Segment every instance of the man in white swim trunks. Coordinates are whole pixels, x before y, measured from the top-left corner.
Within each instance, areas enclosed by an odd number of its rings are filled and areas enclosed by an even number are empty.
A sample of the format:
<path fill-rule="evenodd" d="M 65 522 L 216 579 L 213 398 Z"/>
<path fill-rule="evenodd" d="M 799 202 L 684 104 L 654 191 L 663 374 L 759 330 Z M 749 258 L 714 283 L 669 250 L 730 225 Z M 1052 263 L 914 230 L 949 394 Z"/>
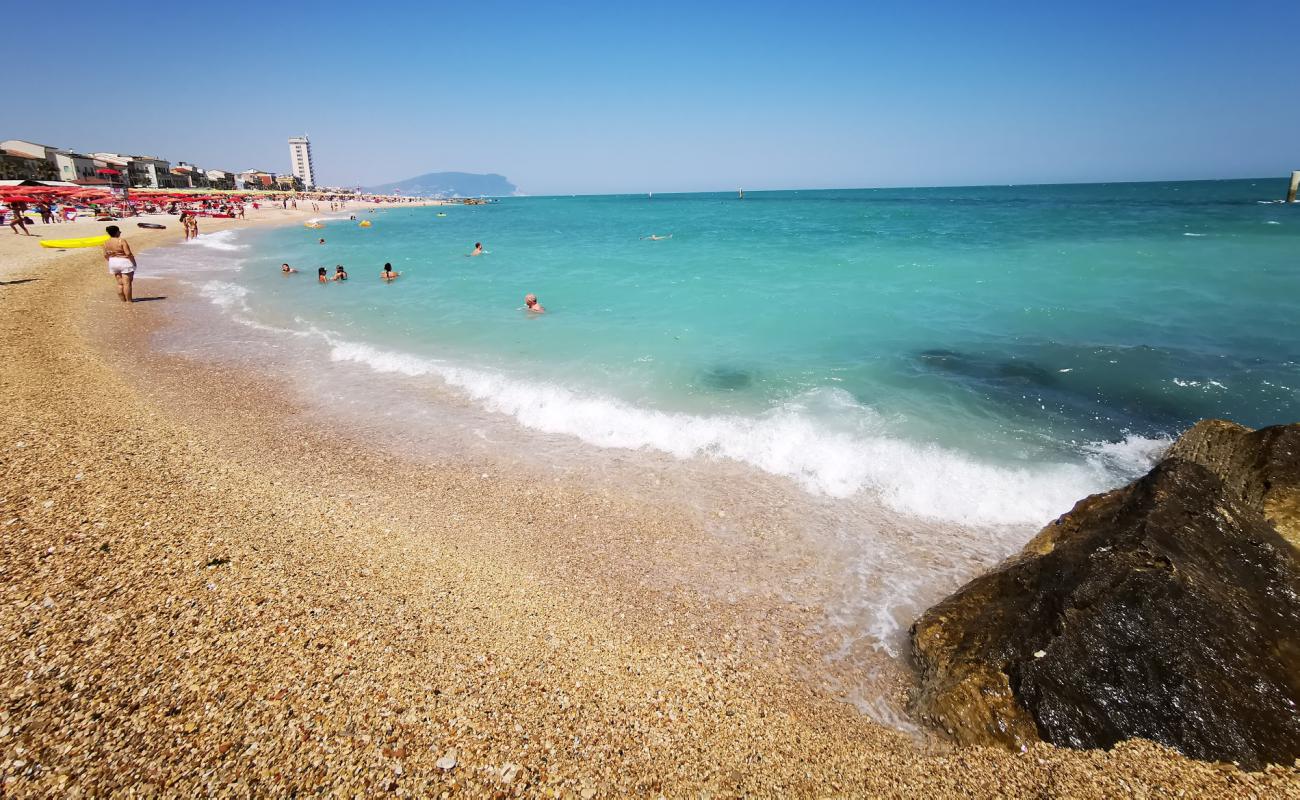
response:
<path fill-rule="evenodd" d="M 132 288 L 133 276 L 136 269 L 136 259 L 128 241 L 121 237 L 121 232 L 118 226 L 107 226 L 105 230 L 110 238 L 103 246 L 104 255 L 106 259 L 109 272 L 117 281 L 120 298 L 125 302 L 132 303 Z"/>

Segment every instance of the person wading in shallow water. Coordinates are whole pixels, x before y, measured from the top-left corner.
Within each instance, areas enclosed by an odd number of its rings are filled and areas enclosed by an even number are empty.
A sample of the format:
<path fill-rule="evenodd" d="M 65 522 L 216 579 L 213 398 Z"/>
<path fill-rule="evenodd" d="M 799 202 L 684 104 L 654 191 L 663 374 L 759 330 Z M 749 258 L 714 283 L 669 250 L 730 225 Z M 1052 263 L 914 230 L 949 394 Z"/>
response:
<path fill-rule="evenodd" d="M 133 302 L 132 290 L 133 278 L 136 267 L 136 259 L 128 241 L 121 237 L 121 232 L 118 226 L 107 226 L 105 230 L 111 238 L 102 246 L 109 272 L 116 280 L 120 298 L 127 303 Z"/>

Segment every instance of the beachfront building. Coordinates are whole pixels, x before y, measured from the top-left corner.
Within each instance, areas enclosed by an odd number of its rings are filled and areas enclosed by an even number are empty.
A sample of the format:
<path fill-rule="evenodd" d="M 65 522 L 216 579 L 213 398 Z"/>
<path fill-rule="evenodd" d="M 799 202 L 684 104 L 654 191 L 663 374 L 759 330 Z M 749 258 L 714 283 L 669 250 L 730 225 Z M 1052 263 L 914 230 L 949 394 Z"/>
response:
<path fill-rule="evenodd" d="M 6 140 L 0 142 L 0 149 L 23 157 L 45 159 L 53 163 L 53 154 L 59 149 L 51 146 L 22 140 Z"/>
<path fill-rule="evenodd" d="M 96 175 L 105 179 L 114 185 L 120 187 L 124 185 L 129 172 L 130 158 L 112 153 L 92 153 L 92 157 L 96 168 Z"/>
<path fill-rule="evenodd" d="M 96 159 L 105 162 L 108 167 L 125 173 L 131 187 L 142 188 L 164 188 L 172 186 L 175 182 L 170 173 L 170 162 L 147 156 L 128 156 L 111 153 L 95 153 L 91 155 Z"/>
<path fill-rule="evenodd" d="M 286 175 L 282 174 L 276 176 L 275 181 L 276 188 L 285 191 L 300 191 L 304 189 L 304 182 L 298 175 Z"/>
<path fill-rule="evenodd" d="M 0 149 L 5 155 L 2 179 L 59 180 L 61 176 L 56 154 L 60 152 L 58 148 L 23 140 L 6 140 L 0 143 Z"/>
<path fill-rule="evenodd" d="M 292 174 L 301 180 L 302 186 L 310 189 L 315 187 L 314 168 L 310 143 L 308 138 L 305 134 L 300 137 L 293 137 L 288 140 L 290 149 Z"/>
<path fill-rule="evenodd" d="M 80 179 L 74 181 L 75 185 L 87 188 L 92 188 L 108 190 L 120 189 L 121 185 L 120 181 L 116 180 L 116 176 L 107 176 L 105 177 L 95 177 Z"/>
<path fill-rule="evenodd" d="M 68 151 L 59 150 L 54 152 L 53 157 L 61 180 L 70 182 L 95 177 L 97 168 L 95 160 L 90 156 Z"/>
<path fill-rule="evenodd" d="M 235 174 L 222 170 L 206 170 L 205 172 L 209 187 L 215 189 L 232 189 L 236 189 Z"/>
<path fill-rule="evenodd" d="M 20 140 L 8 140 L 0 144 L 0 149 L 27 159 L 48 161 L 53 167 L 59 180 L 71 182 L 82 178 L 93 177 L 95 173 L 95 166 L 92 158 L 81 154 L 47 145 Z M 44 174 L 49 171 L 33 164 L 29 166 Z"/>
<path fill-rule="evenodd" d="M 271 189 L 274 185 L 274 174 L 258 170 L 248 170 L 236 174 L 237 188 L 248 189 Z"/>
<path fill-rule="evenodd" d="M 20 151 L 12 150 L 6 147 L 0 146 L 0 180 L 59 180 L 59 172 L 52 162 L 44 158 L 37 158 Z"/>
<path fill-rule="evenodd" d="M 185 181 L 185 186 L 192 188 L 209 188 L 210 184 L 206 172 L 200 168 L 185 162 L 178 162 L 176 166 L 172 167 L 171 173 L 179 179 Z"/>

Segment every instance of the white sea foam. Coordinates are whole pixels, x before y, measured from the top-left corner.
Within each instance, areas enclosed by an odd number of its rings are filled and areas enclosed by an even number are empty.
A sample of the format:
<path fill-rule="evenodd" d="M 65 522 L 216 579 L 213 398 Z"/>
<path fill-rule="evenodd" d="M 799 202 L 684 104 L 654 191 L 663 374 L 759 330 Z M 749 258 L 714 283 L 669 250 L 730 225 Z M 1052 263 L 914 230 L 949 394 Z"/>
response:
<path fill-rule="evenodd" d="M 239 244 L 234 241 L 238 232 L 233 230 L 228 230 L 207 234 L 203 234 L 187 242 L 187 244 L 201 246 L 224 251 L 236 251 L 245 249 L 249 246 L 245 244 Z"/>
<path fill-rule="evenodd" d="M 1106 488 L 1134 463 L 1148 460 L 1163 443 L 1134 438 L 1114 445 L 1097 445 L 1084 464 L 1037 464 L 1031 467 L 1012 467 L 983 463 L 951 449 L 905 441 L 881 432 L 875 415 L 839 389 L 820 389 L 754 417 L 735 415 L 694 415 L 643 408 L 600 394 L 581 394 L 564 386 L 530 381 L 342 340 L 331 334 L 322 334 L 330 344 L 332 361 L 362 363 L 375 371 L 413 376 L 436 376 L 492 412 L 509 415 L 526 427 L 543 432 L 568 435 L 602 448 L 653 449 L 681 458 L 701 457 L 728 458 L 793 480 L 810 492 L 843 499 L 864 490 L 875 494 L 890 508 L 914 515 L 967 524 L 1041 524 L 1068 509 L 1079 498 Z M 855 419 L 851 426 L 832 427 L 828 419 Z"/>
<path fill-rule="evenodd" d="M 1130 434 L 1118 442 L 1104 442 L 1090 443 L 1084 446 L 1084 450 L 1092 455 L 1095 460 L 1109 468 L 1111 472 L 1122 478 L 1130 478 L 1139 476 L 1151 468 L 1174 441 L 1168 437 L 1149 438 Z"/>
<path fill-rule="evenodd" d="M 198 286 L 200 294 L 214 304 L 223 309 L 231 309 L 235 308 L 245 311 L 250 311 L 246 299 L 249 294 L 249 289 L 240 285 L 220 280 L 209 280 Z"/>

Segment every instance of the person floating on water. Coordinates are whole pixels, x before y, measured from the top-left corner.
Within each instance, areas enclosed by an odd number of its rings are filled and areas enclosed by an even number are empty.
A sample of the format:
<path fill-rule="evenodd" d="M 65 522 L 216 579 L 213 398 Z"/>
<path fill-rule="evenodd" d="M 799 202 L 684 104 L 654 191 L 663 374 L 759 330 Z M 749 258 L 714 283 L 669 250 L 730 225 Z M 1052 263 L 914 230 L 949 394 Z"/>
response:
<path fill-rule="evenodd" d="M 648 236 L 639 237 L 643 240 L 659 241 L 664 240 L 671 239 L 674 234 L 670 234 L 666 236 L 661 236 L 656 234 L 652 234 Z"/>
<path fill-rule="evenodd" d="M 327 274 L 326 268 L 322 266 L 318 268 L 318 282 L 322 284 L 327 284 L 330 280 Z"/>
<path fill-rule="evenodd" d="M 530 293 L 525 296 L 525 310 L 529 312 L 538 314 L 545 313 L 544 307 L 540 304 L 536 295 L 531 293 Z"/>
<path fill-rule="evenodd" d="M 323 245 L 325 244 L 325 240 L 324 238 L 320 238 L 318 241 L 318 244 Z"/>
<path fill-rule="evenodd" d="M 391 263 L 385 263 L 383 270 L 381 273 L 381 279 L 385 281 L 390 282 L 399 277 L 401 273 L 393 271 Z"/>
<path fill-rule="evenodd" d="M 333 278 L 336 281 L 346 281 L 348 278 L 348 274 L 342 265 L 336 265 L 336 272 Z"/>
<path fill-rule="evenodd" d="M 290 267 L 290 265 L 286 263 L 282 263 L 281 272 L 286 275 L 298 273 L 299 272 L 297 269 Z"/>
<path fill-rule="evenodd" d="M 136 267 L 136 258 L 127 240 L 122 238 L 120 228 L 114 225 L 105 229 L 110 238 L 102 247 L 109 273 L 116 280 L 120 299 L 128 303 L 133 302 L 132 290 L 133 278 Z"/>
<path fill-rule="evenodd" d="M 476 242 L 473 251 L 469 256 L 482 256 L 485 252 L 483 246 L 481 242 Z"/>

